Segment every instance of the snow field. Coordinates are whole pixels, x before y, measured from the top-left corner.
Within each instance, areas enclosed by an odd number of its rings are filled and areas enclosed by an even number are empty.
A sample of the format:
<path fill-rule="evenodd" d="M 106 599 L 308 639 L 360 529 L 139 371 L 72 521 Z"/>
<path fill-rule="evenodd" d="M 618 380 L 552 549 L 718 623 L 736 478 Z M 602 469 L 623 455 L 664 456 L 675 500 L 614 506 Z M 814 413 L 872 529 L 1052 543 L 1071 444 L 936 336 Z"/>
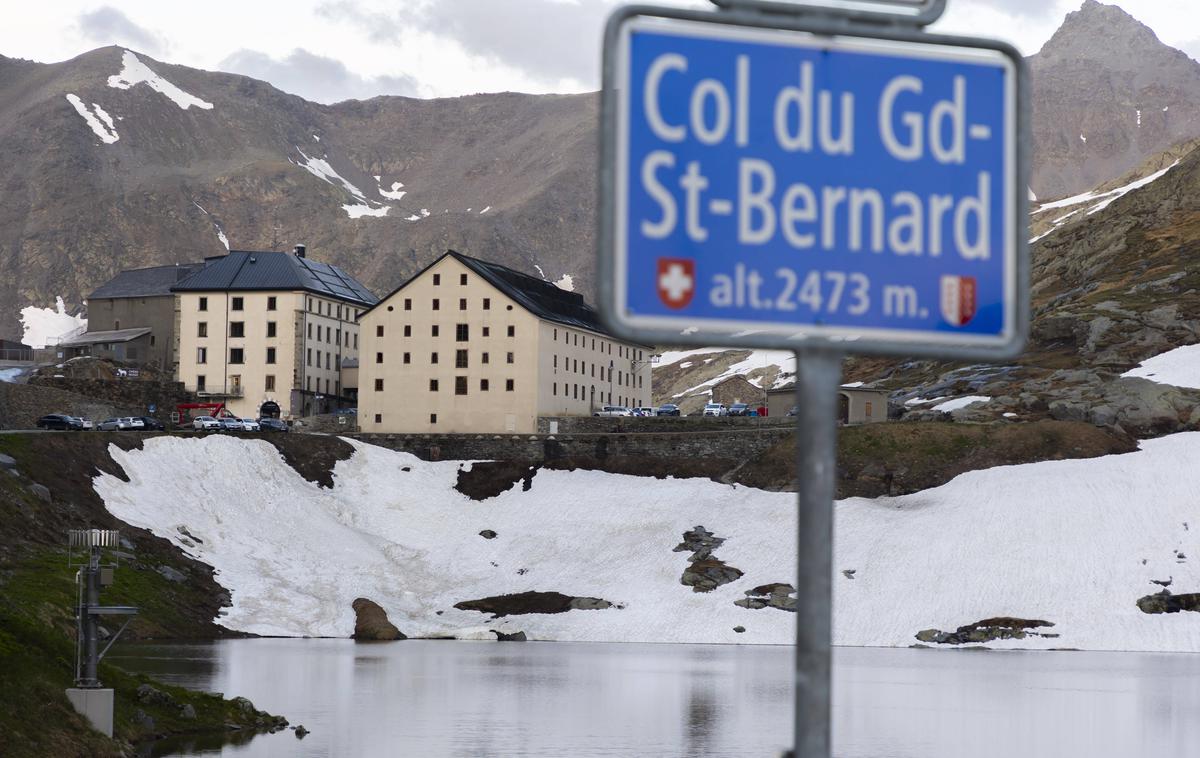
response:
<path fill-rule="evenodd" d="M 212 104 L 190 94 L 158 75 L 141 61 L 133 52 L 125 50 L 122 59 L 123 67 L 121 72 L 108 78 L 107 83 L 109 87 L 120 89 L 129 89 L 140 83 L 144 83 L 152 89 L 166 96 L 184 110 L 194 106 L 201 109 L 209 110 L 213 108 Z"/>
<path fill-rule="evenodd" d="M 1158 383 L 1188 388 L 1200 388 L 1200 343 L 1176 348 L 1143 361 L 1139 366 L 1123 374 L 1122 377 L 1143 377 Z"/>
<path fill-rule="evenodd" d="M 136 451 L 109 450 L 131 481 L 101 473 L 94 486 L 114 516 L 160 535 L 217 569 L 217 580 L 232 592 L 233 605 L 219 620 L 231 628 L 263 634 L 348 636 L 353 628 L 352 599 L 364 595 L 381 604 L 401 631 L 414 636 L 491 637 L 486 629 L 522 630 L 533 639 L 791 644 L 795 616 L 775 609 L 748 610 L 732 605 L 749 588 L 777 581 L 793 583 L 795 496 L 695 480 L 659 480 L 585 471 L 539 471 L 527 493 L 518 485 L 490 501 L 474 502 L 452 489 L 460 463 L 432 463 L 354 441 L 355 455 L 336 466 L 332 491 L 305 482 L 267 442 L 214 437 L 203 439 L 155 438 Z M 836 504 L 834 641 L 839 645 L 908 646 L 921 628 L 952 630 L 963 624 L 1003 615 L 1051 621 L 1060 637 L 994 642 L 991 647 L 1172 651 L 1200 651 L 1200 614 L 1145 615 L 1134 602 L 1158 589 L 1149 580 L 1173 578 L 1176 593 L 1200 591 L 1200 472 L 1200 432 L 1144 441 L 1139 453 L 1003 467 L 965 474 L 940 487 L 900 498 L 849 499 Z M 513 616 L 488 624 L 486 614 L 454 610 L 457 601 L 530 590 L 604 598 L 625 608 Z M 695 593 L 678 582 L 690 554 L 670 551 L 695 524 L 727 539 L 715 555 L 746 575 L 709 593 Z M 203 542 L 185 546 L 180 526 Z M 477 536 L 485 528 L 499 533 L 493 541 Z"/>
<path fill-rule="evenodd" d="M 93 104 L 95 114 L 76 94 L 68 93 L 65 97 L 97 137 L 106 144 L 112 144 L 119 140 L 119 135 L 115 129 L 111 117 L 97 104 Z"/>

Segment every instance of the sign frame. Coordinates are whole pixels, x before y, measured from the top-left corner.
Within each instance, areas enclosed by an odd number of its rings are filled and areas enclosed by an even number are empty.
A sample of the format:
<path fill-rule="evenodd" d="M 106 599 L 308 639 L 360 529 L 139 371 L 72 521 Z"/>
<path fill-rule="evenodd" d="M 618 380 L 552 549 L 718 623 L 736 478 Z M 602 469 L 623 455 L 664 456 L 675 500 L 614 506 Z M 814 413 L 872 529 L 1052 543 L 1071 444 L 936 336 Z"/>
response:
<path fill-rule="evenodd" d="M 827 13 L 845 17 L 874 21 L 885 19 L 924 26 L 936 22 L 946 10 L 947 0 L 918 0 L 911 2 L 888 0 L 711 0 L 714 4 L 723 8 L 747 7 L 774 13 Z"/>
<path fill-rule="evenodd" d="M 767 14 L 740 5 L 711 12 L 633 4 L 616 9 L 605 26 L 602 70 L 599 191 L 600 195 L 600 225 L 597 249 L 598 290 L 601 319 L 614 334 L 643 342 L 701 347 L 715 345 L 752 348 L 833 351 L 859 354 L 966 360 L 1008 360 L 1019 355 L 1025 344 L 1030 322 L 1030 268 L 1028 228 L 1029 147 L 1032 143 L 1028 67 L 1020 53 L 1009 43 L 991 39 L 933 34 L 923 31 L 916 23 L 884 25 L 863 23 L 859 17 L 838 14 L 832 9 L 806 16 L 803 8 L 791 6 L 792 14 Z M 789 337 L 779 325 L 750 322 L 720 330 L 698 325 L 686 328 L 681 324 L 647 325 L 642 318 L 628 318 L 619 311 L 623 259 L 618 262 L 618 221 L 621 168 L 621 107 L 622 39 L 626 24 L 638 19 L 658 19 L 762 31 L 798 32 L 819 37 L 905 43 L 998 52 L 1008 59 L 1012 67 L 1012 124 L 1011 178 L 1004 222 L 1013 238 L 1013 261 L 1006 261 L 1006 277 L 1012 277 L 1006 334 L 996 337 L 957 340 L 952 333 L 937 341 L 927 331 L 905 339 L 891 331 L 863 337 L 861 330 L 798 325 Z"/>

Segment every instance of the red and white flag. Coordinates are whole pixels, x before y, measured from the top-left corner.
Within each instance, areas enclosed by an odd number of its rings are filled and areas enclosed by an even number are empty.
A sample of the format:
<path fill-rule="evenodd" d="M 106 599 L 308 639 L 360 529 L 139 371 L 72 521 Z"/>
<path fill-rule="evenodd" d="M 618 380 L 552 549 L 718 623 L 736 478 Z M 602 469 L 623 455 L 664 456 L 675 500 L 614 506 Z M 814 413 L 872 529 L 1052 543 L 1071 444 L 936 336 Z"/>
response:
<path fill-rule="evenodd" d="M 977 285 L 975 277 L 967 276 L 941 276 L 941 312 L 945 320 L 953 326 L 960 327 L 968 323 L 976 314 L 977 306 Z"/>
<path fill-rule="evenodd" d="M 693 298 L 695 290 L 695 263 L 692 259 L 674 258 L 659 258 L 657 262 L 657 270 L 656 279 L 658 294 L 664 304 L 673 309 L 681 309 L 689 305 Z"/>

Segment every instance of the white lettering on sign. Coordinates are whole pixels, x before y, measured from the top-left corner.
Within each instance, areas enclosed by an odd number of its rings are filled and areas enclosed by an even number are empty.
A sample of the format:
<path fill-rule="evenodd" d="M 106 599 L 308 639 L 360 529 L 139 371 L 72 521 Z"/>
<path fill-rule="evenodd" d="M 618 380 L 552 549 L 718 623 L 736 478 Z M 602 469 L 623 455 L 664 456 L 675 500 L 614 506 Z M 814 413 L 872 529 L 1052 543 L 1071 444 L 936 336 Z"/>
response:
<path fill-rule="evenodd" d="M 638 218 L 642 235 L 653 240 L 669 238 L 682 222 L 687 239 L 699 243 L 710 239 L 710 218 L 736 215 L 736 240 L 742 245 L 769 245 L 779 238 L 796 250 L 834 250 L 902 256 L 955 254 L 965 260 L 991 259 L 992 174 L 979 170 L 968 194 L 919 194 L 909 191 L 886 193 L 870 186 L 814 186 L 805 182 L 779 183 L 774 164 L 752 155 L 738 159 L 736 187 L 715 186 L 701 161 L 691 160 L 681 165 L 672 149 L 650 151 L 641 162 L 641 186 L 659 212 Z M 732 93 L 720 78 L 689 78 L 689 61 L 681 54 L 664 52 L 646 68 L 643 84 L 643 113 L 651 132 L 665 143 L 682 143 L 690 138 L 708 147 L 730 142 L 739 147 L 749 146 L 752 73 L 749 57 L 737 56 L 733 62 Z M 905 163 L 931 158 L 941 165 L 958 166 L 967 163 L 968 139 L 986 142 L 992 135 L 987 125 L 967 124 L 968 89 L 966 77 L 954 76 L 947 92 L 926 92 L 926 84 L 914 75 L 900 74 L 887 81 L 879 95 L 876 139 L 889 156 Z M 794 81 L 773 92 L 771 136 L 783 152 L 852 157 L 859 145 L 853 93 L 817 87 L 813 62 L 798 65 Z M 686 106 L 686 115 L 675 112 L 673 124 L 664 113 L 666 98 Z"/>

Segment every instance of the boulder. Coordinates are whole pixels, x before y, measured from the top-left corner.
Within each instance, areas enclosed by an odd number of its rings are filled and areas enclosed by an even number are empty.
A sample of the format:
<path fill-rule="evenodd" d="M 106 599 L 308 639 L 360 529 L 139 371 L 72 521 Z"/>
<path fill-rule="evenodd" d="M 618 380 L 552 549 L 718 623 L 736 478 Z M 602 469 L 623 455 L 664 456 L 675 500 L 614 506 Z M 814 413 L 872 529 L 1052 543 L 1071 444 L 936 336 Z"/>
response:
<path fill-rule="evenodd" d="M 185 704 L 180 711 L 180 718 L 186 720 L 192 720 L 196 719 L 196 712 L 194 706 L 190 704 Z"/>
<path fill-rule="evenodd" d="M 377 603 L 365 598 L 357 598 L 352 604 L 356 617 L 355 630 L 352 639 L 383 641 L 407 639 L 405 635 L 389 621 L 386 613 Z"/>
<path fill-rule="evenodd" d="M 176 583 L 181 583 L 185 581 L 187 577 L 181 572 L 169 566 L 161 565 L 155 568 L 155 571 L 171 582 Z"/>
<path fill-rule="evenodd" d="M 52 502 L 52 498 L 50 490 L 45 486 L 39 483 L 34 483 L 30 485 L 30 491 L 41 500 L 46 503 Z"/>
<path fill-rule="evenodd" d="M 496 532 L 490 529 L 486 529 L 479 532 L 479 536 L 489 540 L 494 539 L 498 536 Z"/>

